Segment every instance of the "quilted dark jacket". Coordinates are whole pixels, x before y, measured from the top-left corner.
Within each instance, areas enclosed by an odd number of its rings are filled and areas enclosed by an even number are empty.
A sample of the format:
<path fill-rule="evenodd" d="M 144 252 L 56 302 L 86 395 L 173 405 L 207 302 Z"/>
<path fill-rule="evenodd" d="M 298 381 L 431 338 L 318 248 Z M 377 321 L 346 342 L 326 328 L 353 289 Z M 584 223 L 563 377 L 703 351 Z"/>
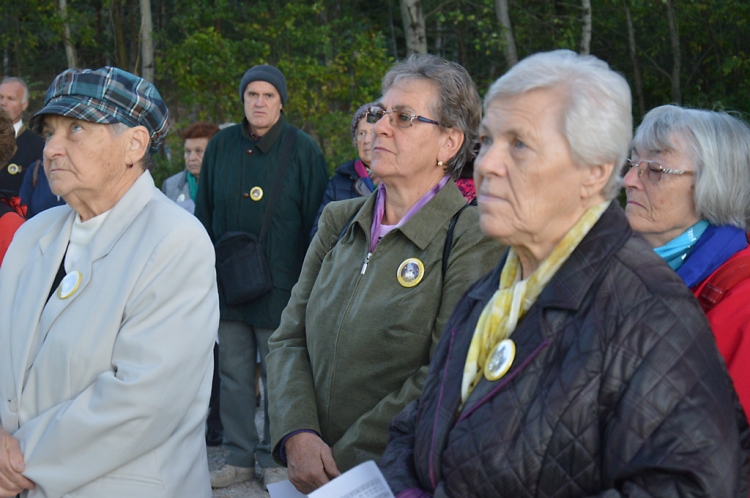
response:
<path fill-rule="evenodd" d="M 546 287 L 512 335 L 518 351 L 508 374 L 493 383 L 482 378 L 459 413 L 461 380 L 466 354 L 480 313 L 498 285 L 502 264 L 472 287 L 455 308 L 433 358 L 423 394 L 392 421 L 389 444 L 380 463 L 394 492 L 403 496 L 468 497 L 738 497 L 747 498 L 750 438 L 747 423 L 705 318 L 689 290 L 643 240 L 633 235 L 621 208 L 613 203 Z"/>

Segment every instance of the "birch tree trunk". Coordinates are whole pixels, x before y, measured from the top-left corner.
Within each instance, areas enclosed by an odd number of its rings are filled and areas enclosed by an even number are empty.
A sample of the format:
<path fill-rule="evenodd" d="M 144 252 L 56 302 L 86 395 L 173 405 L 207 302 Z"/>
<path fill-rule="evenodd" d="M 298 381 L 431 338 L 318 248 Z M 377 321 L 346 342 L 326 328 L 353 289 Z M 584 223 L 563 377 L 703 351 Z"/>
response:
<path fill-rule="evenodd" d="M 628 4 L 628 0 L 622 0 L 625 13 L 628 38 L 629 50 L 632 65 L 633 65 L 637 104 L 641 116 L 645 115 L 645 107 L 640 68 L 637 58 L 635 37 L 635 33 L 630 10 Z"/>
<path fill-rule="evenodd" d="M 581 4 L 582 6 L 582 30 L 580 52 L 583 55 L 590 55 L 590 44 L 592 32 L 592 17 L 591 0 L 582 0 Z"/>
<path fill-rule="evenodd" d="M 67 0 L 59 0 L 60 15 L 63 22 L 63 41 L 65 48 L 68 66 L 68 68 L 77 68 L 77 60 L 76 51 L 71 39 L 71 34 L 70 25 L 68 19 Z"/>
<path fill-rule="evenodd" d="M 403 21 L 406 38 L 407 52 L 409 54 L 414 53 L 427 54 L 426 32 L 425 19 L 420 0 L 400 0 Z"/>
<path fill-rule="evenodd" d="M 152 31 L 151 4 L 150 0 L 140 0 L 141 20 L 141 41 L 142 69 L 141 74 L 143 78 L 150 82 L 154 83 L 154 53 Z"/>
<path fill-rule="evenodd" d="M 681 83 L 680 79 L 681 67 L 681 57 L 679 31 L 678 25 L 673 5 L 673 0 L 666 0 L 667 14 L 667 18 L 673 62 L 673 66 L 671 80 L 671 85 L 672 101 L 676 104 L 681 104 Z"/>
<path fill-rule="evenodd" d="M 508 4 L 508 0 L 495 0 L 495 9 L 497 17 L 501 27 L 501 33 L 505 41 L 504 48 L 504 53 L 507 66 L 509 68 L 516 64 L 518 60 L 517 50 L 511 21 L 509 14 Z"/>

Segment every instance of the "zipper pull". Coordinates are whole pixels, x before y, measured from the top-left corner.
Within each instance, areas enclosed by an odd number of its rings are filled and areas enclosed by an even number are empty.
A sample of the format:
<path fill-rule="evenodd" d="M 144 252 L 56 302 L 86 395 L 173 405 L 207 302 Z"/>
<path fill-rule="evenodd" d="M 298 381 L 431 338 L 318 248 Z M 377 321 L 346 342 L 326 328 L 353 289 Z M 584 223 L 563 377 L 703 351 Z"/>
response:
<path fill-rule="evenodd" d="M 365 273 L 372 254 L 371 252 L 368 252 L 364 263 L 361 270 L 361 275 L 364 275 Z"/>

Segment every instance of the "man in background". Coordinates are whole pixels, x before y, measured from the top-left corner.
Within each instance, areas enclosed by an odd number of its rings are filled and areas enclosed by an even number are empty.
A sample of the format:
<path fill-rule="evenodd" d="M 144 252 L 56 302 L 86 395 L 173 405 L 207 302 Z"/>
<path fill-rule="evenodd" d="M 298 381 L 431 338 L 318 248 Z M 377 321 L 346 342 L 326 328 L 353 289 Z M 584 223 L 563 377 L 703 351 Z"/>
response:
<path fill-rule="evenodd" d="M 16 153 L 5 166 L 0 169 L 0 189 L 13 192 L 17 196 L 20 189 L 22 181 L 30 165 L 36 161 L 42 159 L 42 154 L 44 147 L 44 140 L 24 126 L 22 115 L 28 106 L 29 92 L 28 87 L 22 79 L 15 77 L 5 77 L 0 84 L 0 106 L 11 118 L 15 130 L 17 149 Z"/>
<path fill-rule="evenodd" d="M 285 77 L 277 68 L 269 65 L 260 65 L 249 69 L 241 79 L 239 92 L 245 116 L 241 123 L 221 130 L 209 143 L 205 151 L 198 186 L 195 214 L 204 225 L 214 243 L 218 242 L 226 232 L 241 231 L 259 238 L 269 204 L 276 200 L 262 245 L 273 281 L 273 289 L 255 300 L 234 306 L 228 305 L 225 289 L 220 285 L 221 322 L 219 327 L 221 392 L 220 409 L 224 432 L 224 445 L 228 452 L 225 465 L 211 474 L 212 487 L 221 488 L 252 479 L 256 460 L 261 467 L 264 485 L 286 479 L 286 469 L 280 467 L 271 457 L 265 360 L 268 350 L 268 339 L 280 322 L 280 317 L 300 273 L 310 234 L 328 179 L 326 162 L 316 142 L 307 134 L 286 123 L 283 111 L 288 96 Z M 261 440 L 255 426 L 255 363 L 259 354 L 264 392 L 265 429 Z M 285 171 L 278 192 L 274 192 L 277 170 L 285 164 Z"/>

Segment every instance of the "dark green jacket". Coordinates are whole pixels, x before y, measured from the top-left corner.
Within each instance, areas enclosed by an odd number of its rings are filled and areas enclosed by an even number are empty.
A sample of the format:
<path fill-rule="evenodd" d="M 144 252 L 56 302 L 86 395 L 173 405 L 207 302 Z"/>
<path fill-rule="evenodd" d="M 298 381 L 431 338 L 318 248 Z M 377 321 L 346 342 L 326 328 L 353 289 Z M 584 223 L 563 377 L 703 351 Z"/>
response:
<path fill-rule="evenodd" d="M 455 304 L 470 284 L 492 269 L 502 255 L 500 245 L 482 234 L 479 227 L 477 208 L 471 207 L 463 211 L 455 228 L 452 247 L 444 281 L 441 268 L 444 244 L 451 217 L 467 203 L 453 182 L 449 182 L 439 193 L 401 227 L 385 235 L 372 253 L 365 274 L 360 273 L 368 251 L 375 196 L 335 202 L 325 208 L 319 222 L 319 230 L 308 251 L 300 279 L 282 316 L 281 324 L 269 341 L 267 361 L 272 444 L 277 457 L 281 439 L 292 431 L 306 429 L 315 431 L 331 446 L 338 468 L 343 471 L 369 459 L 378 460 L 386 446 L 388 424 L 409 402 L 419 396 L 433 351 Z M 408 288 L 401 285 L 396 277 L 400 266 L 408 258 L 418 258 L 424 265 L 424 277 L 418 285 Z M 356 211 L 356 215 L 342 240 L 330 250 L 347 221 Z"/>
<path fill-rule="evenodd" d="M 270 196 L 280 155 L 282 137 L 292 126 L 286 123 L 282 114 L 278 122 L 257 142 L 249 137 L 247 121 L 220 131 L 209 143 L 204 155 L 197 194 L 195 214 L 205 227 L 215 244 L 226 231 L 245 231 L 259 236 L 264 215 Z M 327 168 L 325 160 L 316 142 L 308 135 L 298 129 L 294 150 L 289 156 L 290 162 L 285 173 L 285 179 L 264 244 L 265 253 L 270 265 L 274 286 L 270 293 L 251 303 L 234 307 L 227 306 L 220 290 L 221 319 L 239 320 L 258 327 L 277 328 L 281 314 L 289 299 L 291 290 L 298 278 L 308 244 L 310 232 L 327 183 Z M 258 202 L 245 195 L 256 185 L 263 189 L 264 195 Z"/>

